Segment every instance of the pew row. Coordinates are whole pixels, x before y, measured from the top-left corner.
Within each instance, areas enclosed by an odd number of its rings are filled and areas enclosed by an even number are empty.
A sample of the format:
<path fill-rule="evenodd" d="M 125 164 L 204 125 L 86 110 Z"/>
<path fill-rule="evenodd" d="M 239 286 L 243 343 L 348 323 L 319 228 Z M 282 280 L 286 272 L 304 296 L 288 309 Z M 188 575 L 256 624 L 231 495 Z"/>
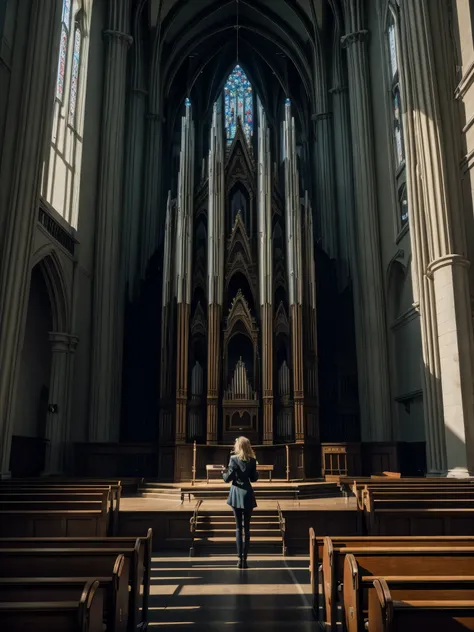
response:
<path fill-rule="evenodd" d="M 22 510 L 4 511 L 0 509 L 0 537 L 40 537 L 44 536 L 65 537 L 106 537 L 108 533 L 108 513 L 101 511 L 59 510 Z"/>
<path fill-rule="evenodd" d="M 0 602 L 0 621 L 2 630 L 10 632 L 24 632 L 30 630 L 36 632 L 103 632 L 103 626 L 102 616 L 103 610 L 103 594 L 98 581 L 89 581 L 83 584 L 78 598 L 70 601 L 45 601 L 20 603 L 15 601 L 9 602 Z"/>
<path fill-rule="evenodd" d="M 344 581 L 345 559 L 346 555 L 352 554 L 361 573 L 365 576 L 371 575 L 378 576 L 439 576 L 443 574 L 454 576 L 474 577 L 474 547 L 431 547 L 427 546 L 405 547 L 356 547 L 334 548 L 329 538 L 325 540 L 323 555 L 323 583 L 325 610 L 325 618 L 330 630 L 335 628 L 336 622 L 344 619 L 344 605 L 341 590 Z"/>
<path fill-rule="evenodd" d="M 454 576 L 450 577 L 445 575 L 435 576 L 383 576 L 394 599 L 402 601 L 419 600 L 440 602 L 466 600 L 472 599 L 474 594 L 474 576 Z M 370 594 L 374 589 L 374 580 L 380 578 L 369 575 L 364 575 L 353 554 L 346 554 L 344 561 L 343 598 L 343 607 L 345 615 L 345 623 L 347 632 L 363 632 L 367 626 Z"/>
<path fill-rule="evenodd" d="M 57 495 L 57 500 L 63 500 L 68 497 L 72 498 L 77 494 L 92 494 L 103 493 L 108 495 L 109 499 L 110 525 L 110 535 L 116 535 L 118 532 L 118 524 L 120 508 L 121 490 L 120 484 L 116 485 L 98 484 L 82 484 L 79 482 L 67 484 L 63 484 L 43 482 L 35 482 L 30 484 L 26 484 L 22 481 L 18 481 L 14 483 L 9 480 L 0 483 L 0 494 L 10 494 L 17 497 L 21 500 L 24 493 L 32 499 L 37 495 L 45 494 L 53 496 Z M 29 500 L 25 496 L 24 500 Z"/>
<path fill-rule="evenodd" d="M 130 621 L 129 612 L 129 604 L 133 599 L 129 592 L 131 566 L 129 557 L 124 553 L 118 553 L 114 550 L 94 549 L 5 549 L 0 552 L 0 578 L 6 579 L 15 578 L 112 578 L 110 584 L 107 579 L 103 582 L 110 586 L 108 597 L 107 606 L 102 615 L 104 620 L 114 622 L 113 630 L 125 632 Z M 133 629 L 130 624 L 128 629 Z"/>
<path fill-rule="evenodd" d="M 135 617 L 138 627 L 146 628 L 148 624 L 148 610 L 151 576 L 152 538 L 152 530 L 149 529 L 146 537 L 72 538 L 0 538 L 0 557 L 4 549 L 27 549 L 31 548 L 42 549 L 75 549 L 79 550 L 83 547 L 89 549 L 110 549 L 121 552 L 132 549 L 136 552 L 136 559 L 131 560 L 137 567 L 132 566 L 130 574 L 131 580 L 130 593 L 131 599 L 130 612 L 136 612 Z"/>
<path fill-rule="evenodd" d="M 309 528 L 309 537 L 310 564 L 309 568 L 313 599 L 313 607 L 315 611 L 322 606 L 318 603 L 320 595 L 317 587 L 322 584 L 322 569 L 324 544 L 326 537 L 330 540 L 333 548 L 362 547 L 374 546 L 379 548 L 404 547 L 422 547 L 426 546 L 433 547 L 474 547 L 474 536 L 350 536 L 316 536 L 313 528 Z"/>
<path fill-rule="evenodd" d="M 419 632 L 423 630 L 438 630 L 446 632 L 474 631 L 474 601 L 471 593 L 471 599 L 461 600 L 443 600 L 440 593 L 435 600 L 420 600 L 414 599 L 394 600 L 387 582 L 382 578 L 373 580 L 374 588 L 370 593 L 369 598 L 368 629 L 372 632 Z"/>

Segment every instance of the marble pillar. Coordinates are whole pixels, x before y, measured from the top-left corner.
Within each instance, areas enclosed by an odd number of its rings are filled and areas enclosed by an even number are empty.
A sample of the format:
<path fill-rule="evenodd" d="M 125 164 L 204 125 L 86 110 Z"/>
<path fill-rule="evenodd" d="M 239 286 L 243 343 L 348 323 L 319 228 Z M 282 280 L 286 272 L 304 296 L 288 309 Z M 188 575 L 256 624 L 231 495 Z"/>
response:
<path fill-rule="evenodd" d="M 74 348 L 74 344 L 71 345 L 71 336 L 65 333 L 57 332 L 50 332 L 49 337 L 51 345 L 51 365 L 48 412 L 46 422 L 46 438 L 49 442 L 46 455 L 45 475 L 58 475 L 63 473 L 65 469 L 65 455 L 69 438 L 68 419 L 68 388 L 69 360 L 71 352 Z"/>
<path fill-rule="evenodd" d="M 340 42 L 347 51 L 352 140 L 352 151 L 355 201 L 357 269 L 360 296 L 361 324 L 363 328 L 362 345 L 358 350 L 362 355 L 357 364 L 364 363 L 366 368 L 361 407 L 361 437 L 363 441 L 390 441 L 392 437 L 391 408 L 384 289 L 381 262 L 376 190 L 374 152 L 367 45 L 369 34 L 364 27 L 364 0 L 343 0 L 343 5 L 346 34 Z"/>
<path fill-rule="evenodd" d="M 105 63 L 101 151 L 97 211 L 94 282 L 93 287 L 92 354 L 89 441 L 99 442 L 119 440 L 120 424 L 120 393 L 122 349 L 123 345 L 121 320 L 123 316 L 123 305 L 120 300 L 120 286 L 121 282 L 120 255 L 122 240 L 124 140 L 125 136 L 125 101 L 127 62 L 128 51 L 131 44 L 130 25 L 131 0 L 118 0 L 109 3 L 108 28 L 104 32 L 106 52 Z"/>
<path fill-rule="evenodd" d="M 410 226 L 414 224 L 412 239 L 413 255 L 417 258 L 420 290 L 420 308 L 423 344 L 423 358 L 429 382 L 433 388 L 428 402 L 436 414 L 430 416 L 425 412 L 428 462 L 431 472 L 463 477 L 474 472 L 474 428 L 473 355 L 474 347 L 469 290 L 467 250 L 462 219 L 459 172 L 455 166 L 458 149 L 450 121 L 454 120 L 453 101 L 447 97 L 447 72 L 452 72 L 446 57 L 447 46 L 434 41 L 434 27 L 443 38 L 442 27 L 447 18 L 446 6 L 436 1 L 419 0 L 416 4 L 405 0 L 400 5 L 402 45 L 407 104 L 406 116 L 408 144 Z"/>
<path fill-rule="evenodd" d="M 46 140 L 51 132 L 54 88 L 57 66 L 56 62 L 60 36 L 60 20 L 62 4 L 61 0 L 52 0 L 45 3 L 30 3 L 27 47 L 22 78 L 22 95 L 18 117 L 18 132 L 14 149 L 11 156 L 13 177 L 4 182 L 0 175 L 0 186 L 9 188 L 4 198 L 9 200 L 5 215 L 7 221 L 0 265 L 0 302 L 2 309 L 0 320 L 0 438 L 1 452 L 0 477 L 8 477 L 14 414 L 13 410 L 27 310 L 30 280 L 30 259 L 37 218 L 40 189 L 40 180 Z"/>
<path fill-rule="evenodd" d="M 136 6 L 133 21 L 133 36 L 134 40 L 131 52 L 131 87 L 128 100 L 127 133 L 125 164 L 124 206 L 123 247 L 122 264 L 124 289 L 128 290 L 128 298 L 131 302 L 137 296 L 140 285 L 139 263 L 140 255 L 140 218 L 142 210 L 143 194 L 143 178 L 145 135 L 145 122 L 147 95 L 145 87 L 145 54 L 141 31 L 142 15 L 147 0 L 140 0 Z"/>
<path fill-rule="evenodd" d="M 315 152 L 317 168 L 317 191 L 318 209 L 320 216 L 321 243 L 323 249 L 330 259 L 338 259 L 337 220 L 335 198 L 334 167 L 333 152 L 332 121 L 332 112 L 325 111 L 317 113 L 312 116 L 315 136 Z M 325 103 L 327 107 L 327 99 L 323 99 Z"/>

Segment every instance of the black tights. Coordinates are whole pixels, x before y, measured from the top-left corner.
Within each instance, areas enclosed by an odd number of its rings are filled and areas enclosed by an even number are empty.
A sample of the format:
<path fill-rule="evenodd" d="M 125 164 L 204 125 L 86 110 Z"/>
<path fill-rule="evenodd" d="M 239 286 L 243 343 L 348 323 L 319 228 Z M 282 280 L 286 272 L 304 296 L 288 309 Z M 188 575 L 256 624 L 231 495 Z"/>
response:
<path fill-rule="evenodd" d="M 250 523 L 253 509 L 247 509 L 233 508 L 236 525 L 236 537 L 237 553 L 239 557 L 247 557 L 250 541 Z M 243 540 L 243 535 L 245 536 Z"/>

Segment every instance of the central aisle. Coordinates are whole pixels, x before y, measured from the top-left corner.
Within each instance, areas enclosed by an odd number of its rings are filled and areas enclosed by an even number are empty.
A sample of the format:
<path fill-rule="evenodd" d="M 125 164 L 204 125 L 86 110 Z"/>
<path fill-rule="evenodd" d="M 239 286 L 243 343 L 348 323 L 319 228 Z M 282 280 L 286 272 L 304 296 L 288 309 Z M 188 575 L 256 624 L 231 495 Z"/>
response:
<path fill-rule="evenodd" d="M 257 556 L 248 558 L 250 567 L 246 572 L 236 568 L 236 557 L 227 555 L 203 557 L 170 557 L 154 557 L 152 564 L 152 577 L 149 618 L 151 627 L 166 630 L 176 630 L 191 629 L 197 632 L 208 630 L 243 630 L 250 632 L 268 630 L 291 630 L 297 625 L 300 632 L 307 632 L 318 629 L 311 615 L 308 557 Z"/>

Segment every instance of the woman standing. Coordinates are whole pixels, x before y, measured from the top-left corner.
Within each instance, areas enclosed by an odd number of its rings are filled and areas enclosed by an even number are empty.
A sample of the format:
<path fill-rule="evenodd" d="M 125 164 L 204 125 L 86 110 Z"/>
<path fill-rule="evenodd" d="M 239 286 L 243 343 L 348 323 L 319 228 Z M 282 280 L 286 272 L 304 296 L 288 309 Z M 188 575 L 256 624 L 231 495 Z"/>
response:
<path fill-rule="evenodd" d="M 238 568 L 248 568 L 247 561 L 250 539 L 250 522 L 253 509 L 257 506 L 253 489 L 251 483 L 258 480 L 257 464 L 254 452 L 249 441 L 246 437 L 238 437 L 235 442 L 233 454 L 230 459 L 228 467 L 223 473 L 224 482 L 232 482 L 227 502 L 233 509 L 236 525 L 236 540 L 238 559 Z"/>

